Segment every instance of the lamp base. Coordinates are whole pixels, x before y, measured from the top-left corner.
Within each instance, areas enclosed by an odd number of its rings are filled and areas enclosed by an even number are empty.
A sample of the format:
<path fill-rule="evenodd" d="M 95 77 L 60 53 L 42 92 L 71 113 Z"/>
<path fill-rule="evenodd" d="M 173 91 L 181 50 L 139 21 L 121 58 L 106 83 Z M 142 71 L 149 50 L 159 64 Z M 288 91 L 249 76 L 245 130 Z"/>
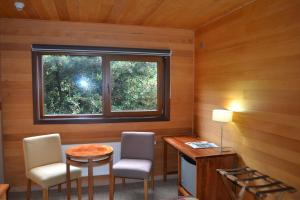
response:
<path fill-rule="evenodd" d="M 229 152 L 231 151 L 231 147 L 219 147 L 219 149 L 220 153 Z"/>

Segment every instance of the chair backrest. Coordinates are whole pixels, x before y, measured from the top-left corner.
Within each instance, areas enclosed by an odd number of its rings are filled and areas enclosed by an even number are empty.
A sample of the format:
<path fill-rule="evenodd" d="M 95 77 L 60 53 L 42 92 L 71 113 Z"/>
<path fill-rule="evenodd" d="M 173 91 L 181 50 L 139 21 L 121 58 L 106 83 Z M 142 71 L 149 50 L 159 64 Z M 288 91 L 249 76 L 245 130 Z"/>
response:
<path fill-rule="evenodd" d="M 23 140 L 23 146 L 25 165 L 26 173 L 31 169 L 37 167 L 53 163 L 62 162 L 61 142 L 59 134 L 49 134 L 47 135 L 37 136 L 25 138 Z"/>
<path fill-rule="evenodd" d="M 121 143 L 121 158 L 124 159 L 124 158 L 131 159 L 145 159 L 153 161 L 154 157 L 154 133 L 152 132 L 122 132 Z"/>

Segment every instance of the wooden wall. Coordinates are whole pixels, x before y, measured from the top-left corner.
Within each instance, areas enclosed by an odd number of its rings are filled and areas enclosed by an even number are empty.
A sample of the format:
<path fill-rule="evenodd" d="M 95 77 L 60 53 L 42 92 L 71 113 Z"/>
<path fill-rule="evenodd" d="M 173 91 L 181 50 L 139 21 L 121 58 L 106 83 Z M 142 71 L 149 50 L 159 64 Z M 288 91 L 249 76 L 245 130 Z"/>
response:
<path fill-rule="evenodd" d="M 1 84 L 1 80 L 0 83 L 0 183 L 3 183 L 4 179 L 3 171 L 4 173 L 3 166 L 4 168 L 3 161 L 3 150 L 2 133 L 2 100 L 1 91 L 2 89 Z M 0 53 L 0 78 L 1 76 L 1 51 Z"/>
<path fill-rule="evenodd" d="M 3 183 L 4 179 L 3 170 L 4 165 L 3 164 L 3 149 L 2 134 L 2 116 L 1 107 L 0 108 L 0 183 Z M 0 105 L 1 106 L 1 102 Z"/>
<path fill-rule="evenodd" d="M 82 143 L 93 142 L 114 141 L 119 139 L 120 132 L 124 130 L 136 130 L 145 131 L 150 130 L 156 132 L 158 139 L 163 135 L 175 134 L 190 133 L 192 129 L 193 114 L 193 94 L 194 82 L 193 78 L 194 66 L 194 32 L 189 30 L 161 28 L 150 28 L 135 26 L 125 26 L 84 23 L 58 22 L 26 20 L 4 19 L 0 19 L 1 70 L 2 71 L 1 82 L 3 89 L 2 93 L 3 101 L 3 125 L 5 168 L 5 181 L 14 187 L 24 185 L 24 165 L 21 141 L 23 137 L 54 132 L 58 132 L 61 134 L 63 143 Z M 44 125 L 34 125 L 33 122 L 31 46 L 32 43 L 41 44 L 58 44 L 104 46 L 121 47 L 150 48 L 168 48 L 172 50 L 171 67 L 171 120 L 166 122 L 151 122 L 100 124 Z M 156 174 L 161 174 L 161 142 L 158 142 L 156 150 Z"/>
<path fill-rule="evenodd" d="M 220 126 L 211 120 L 212 109 L 219 108 L 229 108 L 233 102 L 240 104 L 243 111 L 234 113 L 234 118 L 233 122 L 225 126 L 225 146 L 230 146 L 235 149 L 241 158 L 241 162 L 271 176 L 282 180 L 300 190 L 300 22 L 300 0 L 259 0 L 229 15 L 214 23 L 201 28 L 196 32 L 195 47 L 195 91 L 194 128 L 198 135 L 207 139 L 218 143 L 220 136 Z M 300 199 L 300 192 L 290 196 L 290 199 Z"/>
<path fill-rule="evenodd" d="M 3 183 L 4 179 L 3 170 L 3 150 L 2 133 L 2 107 L 1 90 L 1 81 L 0 83 L 0 183 Z M 0 70 L 1 68 L 1 52 L 0 54 Z M 0 71 L 0 78 L 1 76 L 1 69 Z"/>

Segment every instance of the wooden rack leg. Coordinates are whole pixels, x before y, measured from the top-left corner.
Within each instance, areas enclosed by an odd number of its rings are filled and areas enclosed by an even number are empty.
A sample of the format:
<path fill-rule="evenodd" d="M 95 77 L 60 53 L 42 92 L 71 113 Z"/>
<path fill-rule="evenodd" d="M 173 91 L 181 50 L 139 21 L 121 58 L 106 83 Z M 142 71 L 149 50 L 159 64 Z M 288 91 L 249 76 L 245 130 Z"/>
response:
<path fill-rule="evenodd" d="M 221 176 L 223 184 L 225 185 L 226 189 L 228 192 L 230 196 L 231 200 L 237 200 L 237 198 L 235 194 L 232 190 L 230 186 L 227 181 L 227 179 L 223 176 Z"/>
<path fill-rule="evenodd" d="M 238 196 L 237 200 L 242 200 L 245 194 L 246 189 L 246 185 L 242 187 L 238 195 Z"/>
<path fill-rule="evenodd" d="M 253 199 L 258 200 L 263 200 L 265 198 L 263 197 L 256 197 Z"/>
<path fill-rule="evenodd" d="M 282 200 L 284 196 L 285 193 L 283 192 L 281 193 L 280 193 L 276 196 L 276 200 Z"/>

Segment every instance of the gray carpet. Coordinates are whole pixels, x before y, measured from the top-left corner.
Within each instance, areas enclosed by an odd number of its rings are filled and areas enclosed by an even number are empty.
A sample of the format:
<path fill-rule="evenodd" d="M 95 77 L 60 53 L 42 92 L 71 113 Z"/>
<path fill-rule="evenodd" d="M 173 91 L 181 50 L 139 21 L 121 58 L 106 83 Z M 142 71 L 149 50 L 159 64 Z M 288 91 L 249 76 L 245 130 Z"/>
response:
<path fill-rule="evenodd" d="M 177 200 L 177 179 L 171 179 L 166 182 L 160 181 L 155 181 L 155 190 L 149 189 L 149 200 Z M 143 182 L 138 182 L 134 183 L 126 183 L 125 186 L 119 185 L 121 184 L 116 185 L 115 194 L 115 200 L 143 200 Z M 94 200 L 108 200 L 108 186 L 99 186 L 94 188 Z M 66 200 L 66 194 L 64 189 L 62 192 L 57 192 L 57 190 L 51 190 L 49 193 L 49 200 Z M 25 199 L 25 193 L 21 192 L 13 192 L 9 194 L 9 200 L 21 200 Z M 42 200 L 42 191 L 33 191 L 31 200 Z M 83 200 L 88 199 L 87 193 L 87 188 L 83 188 Z M 75 188 L 72 192 L 72 199 L 77 199 L 76 190 Z"/>

